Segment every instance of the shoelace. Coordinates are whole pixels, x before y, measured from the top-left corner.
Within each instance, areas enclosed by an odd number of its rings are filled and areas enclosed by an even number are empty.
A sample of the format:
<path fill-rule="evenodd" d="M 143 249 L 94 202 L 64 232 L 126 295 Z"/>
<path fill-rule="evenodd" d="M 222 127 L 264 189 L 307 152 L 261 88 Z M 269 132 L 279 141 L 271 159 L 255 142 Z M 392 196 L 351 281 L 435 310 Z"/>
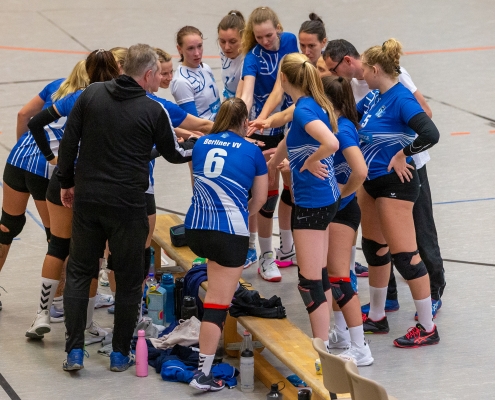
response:
<path fill-rule="evenodd" d="M 410 339 L 415 337 L 419 337 L 421 333 L 421 330 L 417 327 L 410 327 L 408 330 L 408 331 L 405 336 L 406 339 Z"/>

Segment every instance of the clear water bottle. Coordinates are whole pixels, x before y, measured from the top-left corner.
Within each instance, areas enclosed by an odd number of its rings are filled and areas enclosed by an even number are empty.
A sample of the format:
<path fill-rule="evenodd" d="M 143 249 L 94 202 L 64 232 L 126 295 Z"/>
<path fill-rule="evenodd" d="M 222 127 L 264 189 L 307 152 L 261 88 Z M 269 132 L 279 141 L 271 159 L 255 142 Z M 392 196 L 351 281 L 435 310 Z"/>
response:
<path fill-rule="evenodd" d="M 156 279 L 155 278 L 154 273 L 149 273 L 149 274 L 145 282 L 145 288 L 144 297 L 146 298 L 149 290 L 154 290 L 158 285 L 158 283 Z"/>
<path fill-rule="evenodd" d="M 253 353 L 253 349 L 252 336 L 249 331 L 245 330 L 243 334 L 243 340 L 241 344 L 240 350 L 240 354 L 242 354 L 245 349 L 249 350 Z"/>
<path fill-rule="evenodd" d="M 189 319 L 193 316 L 198 317 L 198 310 L 195 297 L 191 296 L 184 296 L 183 301 L 183 303 L 181 311 L 181 318 L 184 319 Z"/>
<path fill-rule="evenodd" d="M 241 392 L 254 392 L 254 354 L 252 350 L 246 349 L 241 353 L 240 362 Z"/>
<path fill-rule="evenodd" d="M 283 394 L 279 391 L 278 387 L 278 383 L 275 383 L 271 385 L 271 389 L 270 392 L 266 395 L 266 399 L 269 400 L 283 400 Z"/>
<path fill-rule="evenodd" d="M 164 322 L 168 324 L 174 322 L 175 318 L 175 308 L 174 291 L 175 287 L 174 283 L 174 279 L 172 274 L 163 274 L 161 282 L 160 287 L 165 289 L 166 293 L 164 296 Z"/>

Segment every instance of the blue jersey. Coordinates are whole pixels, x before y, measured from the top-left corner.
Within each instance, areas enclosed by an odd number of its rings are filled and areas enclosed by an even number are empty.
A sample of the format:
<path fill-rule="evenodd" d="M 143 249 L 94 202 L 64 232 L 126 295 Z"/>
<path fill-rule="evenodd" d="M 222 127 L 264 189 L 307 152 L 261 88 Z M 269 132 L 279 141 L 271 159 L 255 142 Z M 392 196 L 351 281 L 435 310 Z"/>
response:
<path fill-rule="evenodd" d="M 359 149 L 359 136 L 355 125 L 348 119 L 342 116 L 338 117 L 338 133 L 336 136 L 339 142 L 339 148 L 334 155 L 334 168 L 336 179 L 339 184 L 346 184 L 351 173 L 351 169 L 347 162 L 343 153 L 344 150 L 355 145 Z M 349 202 L 353 200 L 356 194 L 354 193 L 342 199 L 338 210 L 345 208 Z"/>
<path fill-rule="evenodd" d="M 212 230 L 243 236 L 249 236 L 248 225 L 248 191 L 252 186 L 254 178 L 267 173 L 266 161 L 260 149 L 256 146 L 232 132 L 227 131 L 200 137 L 196 142 L 192 156 L 194 183 L 192 202 L 185 219 L 185 226 L 189 229 Z"/>
<path fill-rule="evenodd" d="M 293 117 L 292 126 L 287 136 L 286 141 L 289 155 L 289 159 L 292 176 L 292 188 L 296 205 L 306 208 L 315 208 L 328 206 L 336 202 L 340 198 L 340 193 L 335 176 L 333 165 L 333 155 L 320 161 L 328 167 L 329 176 L 323 180 L 316 177 L 309 170 L 305 170 L 301 174 L 300 170 L 307 158 L 319 148 L 320 143 L 306 132 L 305 127 L 308 123 L 317 120 L 323 121 L 331 131 L 331 128 L 328 115 L 322 107 L 318 105 L 314 99 L 310 97 L 301 97 L 297 101 Z"/>
<path fill-rule="evenodd" d="M 407 124 L 412 117 L 420 113 L 424 112 L 412 93 L 399 82 L 381 95 L 378 90 L 373 90 L 357 104 L 357 110 L 362 116 L 360 133 L 361 147 L 368 169 L 368 181 L 390 173 L 387 169 L 392 157 L 399 151 L 411 143 L 415 137 L 415 133 Z M 408 157 L 406 162 L 410 162 L 412 158 Z"/>
<path fill-rule="evenodd" d="M 167 100 L 159 97 L 151 93 L 147 93 L 147 96 L 151 99 L 156 101 L 162 105 L 166 111 L 170 119 L 173 128 L 177 128 L 184 121 L 187 116 L 186 112 L 174 103 Z M 153 175 L 155 164 L 155 158 L 149 162 L 149 185 L 148 190 L 145 192 L 149 194 L 154 194 L 154 179 Z"/>
<path fill-rule="evenodd" d="M 39 149 L 31 133 L 27 130 L 21 137 L 15 145 L 9 155 L 7 163 L 37 175 L 49 178 L 55 167 L 49 164 Z M 48 84 L 39 94 L 39 96 L 44 102 L 43 110 L 49 107 L 53 104 L 52 99 L 52 95 L 57 91 L 64 79 L 58 79 Z M 57 140 L 57 132 L 65 126 L 66 118 L 61 118 L 46 126 L 45 131 L 48 140 Z"/>
<path fill-rule="evenodd" d="M 272 91 L 276 81 L 280 63 L 286 54 L 298 52 L 297 40 L 294 34 L 285 32 L 280 35 L 280 45 L 278 51 L 272 51 L 264 49 L 261 45 L 257 44 L 245 57 L 242 73 L 242 79 L 246 76 L 253 76 L 256 78 L 254 90 L 253 103 L 253 107 L 251 119 L 255 119 L 260 113 L 265 103 Z M 285 109 L 292 104 L 291 98 L 284 94 L 284 100 L 273 112 L 277 112 Z M 263 134 L 268 135 L 277 135 L 283 132 L 283 127 L 268 130 L 264 130 Z"/>

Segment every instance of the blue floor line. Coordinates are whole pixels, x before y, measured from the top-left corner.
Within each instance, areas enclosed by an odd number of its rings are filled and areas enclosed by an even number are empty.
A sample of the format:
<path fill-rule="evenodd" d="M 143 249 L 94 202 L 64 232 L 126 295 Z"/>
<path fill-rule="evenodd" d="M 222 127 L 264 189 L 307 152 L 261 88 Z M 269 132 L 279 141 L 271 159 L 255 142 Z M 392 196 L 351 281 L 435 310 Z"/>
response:
<path fill-rule="evenodd" d="M 462 200 L 453 201 L 439 202 L 433 203 L 433 205 L 453 204 L 458 203 L 472 202 L 487 201 L 495 200 L 495 198 L 484 198 L 480 199 L 476 199 Z"/>

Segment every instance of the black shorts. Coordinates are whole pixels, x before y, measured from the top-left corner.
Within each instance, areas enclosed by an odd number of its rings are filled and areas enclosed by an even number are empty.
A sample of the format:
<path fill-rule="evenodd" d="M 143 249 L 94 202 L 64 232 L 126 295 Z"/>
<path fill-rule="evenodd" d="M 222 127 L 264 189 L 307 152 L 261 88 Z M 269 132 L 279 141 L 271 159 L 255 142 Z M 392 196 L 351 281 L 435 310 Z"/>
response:
<path fill-rule="evenodd" d="M 225 232 L 210 230 L 186 229 L 186 236 L 187 244 L 194 253 L 200 257 L 206 258 L 215 262 L 224 267 L 240 267 L 244 265 L 249 246 L 249 236 L 244 236 L 229 234 Z"/>
<path fill-rule="evenodd" d="M 53 204 L 60 206 L 64 206 L 63 205 L 61 201 L 61 189 L 60 184 L 56 175 L 57 170 L 58 172 L 58 167 L 56 167 L 49 181 L 48 188 L 46 194 L 46 200 Z"/>
<path fill-rule="evenodd" d="M 292 229 L 294 230 L 298 229 L 325 230 L 333 219 L 339 207 L 340 199 L 338 201 L 328 206 L 316 208 L 306 208 L 295 205 L 294 204 L 292 216 Z"/>
<path fill-rule="evenodd" d="M 278 135 L 269 136 L 269 135 L 254 134 L 248 137 L 251 138 L 249 139 L 263 141 L 265 144 L 265 146 L 260 146 L 260 149 L 263 151 L 274 148 L 276 148 L 280 142 L 284 139 L 284 134 L 282 133 Z"/>
<path fill-rule="evenodd" d="M 48 184 L 49 180 L 46 178 L 32 173 L 7 163 L 6 163 L 3 176 L 3 180 L 6 184 L 17 192 L 28 193 L 37 201 L 45 201 Z"/>
<path fill-rule="evenodd" d="M 360 224 L 361 214 L 360 208 L 357 201 L 355 196 L 344 208 L 340 210 L 336 213 L 334 219 L 330 222 L 341 224 L 348 226 L 355 231 L 357 231 Z"/>
<path fill-rule="evenodd" d="M 148 216 L 156 214 L 156 206 L 154 194 L 146 193 L 145 194 L 146 204 L 147 214 Z"/>
<path fill-rule="evenodd" d="M 415 202 L 419 196 L 420 190 L 420 181 L 416 170 L 411 170 L 413 177 L 409 182 L 405 181 L 402 183 L 395 172 L 370 180 L 364 182 L 363 187 L 369 195 L 375 199 L 383 197 L 413 202 Z"/>

